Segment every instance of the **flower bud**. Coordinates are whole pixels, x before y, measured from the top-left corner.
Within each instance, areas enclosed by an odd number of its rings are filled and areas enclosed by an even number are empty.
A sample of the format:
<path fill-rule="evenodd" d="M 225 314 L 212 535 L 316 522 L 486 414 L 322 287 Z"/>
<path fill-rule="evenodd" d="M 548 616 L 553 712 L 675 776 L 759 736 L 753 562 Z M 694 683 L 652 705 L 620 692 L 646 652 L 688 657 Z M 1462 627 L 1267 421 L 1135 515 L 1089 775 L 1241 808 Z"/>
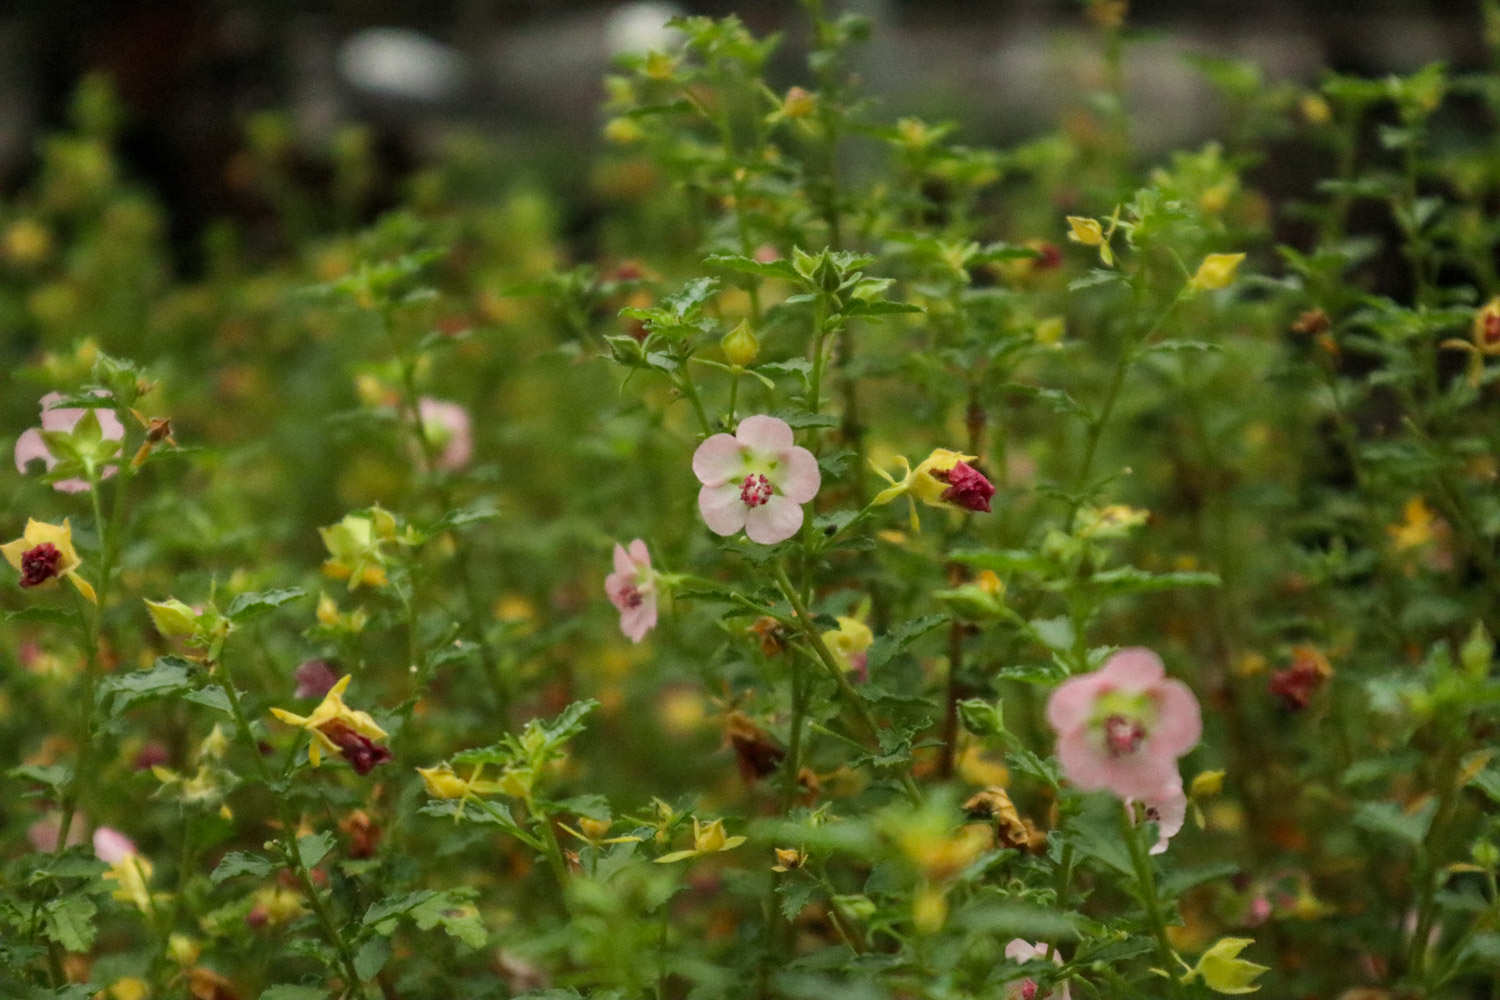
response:
<path fill-rule="evenodd" d="M 189 638 L 196 632 L 197 617 L 192 608 L 174 598 L 163 602 L 144 600 L 154 625 L 160 634 L 167 638 Z"/>
<path fill-rule="evenodd" d="M 746 321 L 742 321 L 721 339 L 721 348 L 730 363 L 737 366 L 744 366 L 753 363 L 758 356 L 760 345 L 758 339 Z"/>
<path fill-rule="evenodd" d="M 817 100 L 816 96 L 803 88 L 795 86 L 788 90 L 783 102 L 781 110 L 785 118 L 798 119 L 809 117 L 816 110 Z"/>
<path fill-rule="evenodd" d="M 1245 257 L 1244 253 L 1225 254 L 1215 253 L 1206 256 L 1189 282 L 1189 286 L 1196 290 L 1217 290 L 1227 287 L 1234 280 L 1236 271 Z"/>

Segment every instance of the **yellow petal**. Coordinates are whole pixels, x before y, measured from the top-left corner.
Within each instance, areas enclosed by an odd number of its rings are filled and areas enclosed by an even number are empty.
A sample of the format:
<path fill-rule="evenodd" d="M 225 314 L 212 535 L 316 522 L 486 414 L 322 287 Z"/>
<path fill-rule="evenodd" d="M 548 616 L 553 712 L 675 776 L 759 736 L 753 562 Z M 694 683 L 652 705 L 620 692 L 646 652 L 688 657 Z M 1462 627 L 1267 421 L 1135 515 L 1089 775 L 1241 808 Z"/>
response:
<path fill-rule="evenodd" d="M 97 606 L 98 602 L 97 596 L 94 589 L 90 583 L 76 573 L 68 573 L 67 577 L 72 583 L 81 595 L 91 603 Z"/>

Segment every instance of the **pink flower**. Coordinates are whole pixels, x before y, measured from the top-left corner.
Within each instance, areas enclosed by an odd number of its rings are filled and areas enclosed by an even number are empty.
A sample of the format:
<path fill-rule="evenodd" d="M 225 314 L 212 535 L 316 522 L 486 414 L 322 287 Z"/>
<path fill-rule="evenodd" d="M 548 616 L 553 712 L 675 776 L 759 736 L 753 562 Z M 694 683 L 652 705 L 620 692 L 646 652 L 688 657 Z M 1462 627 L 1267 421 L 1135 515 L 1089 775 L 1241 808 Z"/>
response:
<path fill-rule="evenodd" d="M 949 483 L 948 488 L 942 492 L 941 499 L 973 512 L 991 512 L 990 500 L 995 492 L 995 487 L 983 474 L 965 462 L 959 461 L 951 469 L 944 472 L 933 472 L 936 477 Z"/>
<path fill-rule="evenodd" d="M 43 432 L 71 432 L 87 412 L 84 408 L 51 408 L 53 403 L 63 398 L 60 393 L 51 392 L 41 398 L 41 427 L 27 429 L 15 442 L 14 457 L 18 471 L 25 473 L 30 462 L 42 460 L 50 471 L 59 461 L 47 447 Z M 121 441 L 126 431 L 112 408 L 93 408 L 105 440 Z M 71 493 L 83 492 L 89 490 L 89 483 L 85 479 L 69 478 L 53 484 L 54 490 Z M 114 465 L 106 465 L 101 471 L 101 478 L 113 476 L 118 468 Z"/>
<path fill-rule="evenodd" d="M 428 441 L 442 449 L 436 460 L 437 468 L 451 471 L 461 468 L 469 462 L 473 449 L 471 422 L 468 411 L 460 404 L 426 397 L 421 397 L 418 407 L 422 430 Z"/>
<path fill-rule="evenodd" d="M 60 813 L 50 812 L 29 825 L 27 831 L 27 839 L 35 851 L 49 853 L 56 850 L 61 824 Z M 82 842 L 85 819 L 80 814 L 75 814 L 68 837 L 68 847 Z"/>
<path fill-rule="evenodd" d="M 1166 678 L 1162 661 L 1151 650 L 1137 647 L 1115 652 L 1098 671 L 1066 680 L 1052 693 L 1047 706 L 1047 719 L 1058 734 L 1057 753 L 1064 775 L 1082 791 L 1107 790 L 1122 798 L 1164 802 L 1164 790 L 1182 787 L 1176 760 L 1199 742 L 1202 726 L 1200 708 L 1194 695 L 1184 682 Z"/>
<path fill-rule="evenodd" d="M 339 674 L 333 669 L 327 661 L 320 659 L 310 659 L 299 665 L 294 672 L 294 678 L 297 682 L 293 696 L 297 698 L 322 698 L 330 691 L 339 678 Z"/>
<path fill-rule="evenodd" d="M 743 528 L 750 539 L 761 544 L 775 544 L 795 535 L 805 519 L 801 506 L 815 497 L 820 485 L 820 474 L 816 459 L 809 450 L 795 445 L 792 430 L 786 422 L 766 414 L 744 418 L 734 436 L 723 433 L 710 436 L 695 451 L 692 463 L 694 473 L 703 485 L 699 495 L 699 509 L 709 529 L 722 536 L 733 535 Z"/>
<path fill-rule="evenodd" d="M 1139 801 L 1144 811 L 1144 819 L 1156 823 L 1158 839 L 1148 852 L 1153 855 L 1164 853 L 1168 848 L 1170 839 L 1180 831 L 1185 822 L 1187 807 L 1187 799 L 1182 786 L 1180 776 L 1175 774 L 1175 762 L 1173 780 L 1152 795 L 1139 797 Z M 1127 797 L 1126 804 L 1133 817 L 1136 799 Z"/>
<path fill-rule="evenodd" d="M 97 857 L 108 864 L 115 865 L 139 853 L 131 840 L 122 833 L 112 828 L 101 826 L 95 830 L 93 837 L 93 846 Z"/>
<path fill-rule="evenodd" d="M 621 632 L 634 642 L 639 643 L 648 631 L 656 626 L 658 619 L 656 584 L 657 574 L 652 568 L 649 552 L 643 540 L 638 538 L 631 542 L 628 550 L 617 543 L 613 555 L 615 571 L 607 576 L 605 582 L 606 594 L 619 612 Z"/>
<path fill-rule="evenodd" d="M 1065 983 L 1043 993 L 1035 981 L 1030 977 L 1005 983 L 1003 997 L 1007 1000 L 1071 1000 L 1069 986 Z M 1005 957 L 1019 964 L 1035 960 L 1046 961 L 1048 946 L 1044 942 L 1029 943 L 1022 939 L 1017 938 L 1010 941 L 1004 950 Z M 1062 965 L 1061 955 L 1053 948 L 1052 961 L 1058 965 Z"/>

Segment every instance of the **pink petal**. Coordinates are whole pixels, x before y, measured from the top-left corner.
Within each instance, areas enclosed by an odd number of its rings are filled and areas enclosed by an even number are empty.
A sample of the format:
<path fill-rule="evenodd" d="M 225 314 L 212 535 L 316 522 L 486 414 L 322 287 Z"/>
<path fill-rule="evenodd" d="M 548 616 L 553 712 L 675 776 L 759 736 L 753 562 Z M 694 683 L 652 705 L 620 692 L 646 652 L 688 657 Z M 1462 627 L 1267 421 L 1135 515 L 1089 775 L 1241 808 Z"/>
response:
<path fill-rule="evenodd" d="M 805 503 L 813 499 L 820 487 L 820 471 L 815 456 L 806 448 L 792 447 L 777 455 L 779 466 L 769 477 L 775 486 L 789 499 L 798 504 Z"/>
<path fill-rule="evenodd" d="M 736 482 L 716 485 L 706 484 L 700 490 L 698 501 L 701 515 L 711 531 L 722 536 L 733 535 L 745 526 L 747 508 L 740 496 L 740 487 Z"/>
<path fill-rule="evenodd" d="M 1135 693 L 1143 692 L 1157 684 L 1166 674 L 1161 660 L 1152 650 L 1142 647 L 1131 647 L 1115 652 L 1105 663 L 1098 673 L 1111 689 Z"/>
<path fill-rule="evenodd" d="M 1146 807 L 1156 813 L 1154 820 L 1157 826 L 1158 840 L 1149 850 L 1150 855 L 1161 854 L 1167 850 L 1170 839 L 1180 832 L 1185 822 L 1187 807 L 1187 798 L 1183 791 L 1179 775 L 1178 780 L 1171 786 L 1161 790 L 1153 797 L 1144 797 L 1141 801 Z"/>
<path fill-rule="evenodd" d="M 53 490 L 70 494 L 75 493 L 86 492 L 90 490 L 90 484 L 86 479 L 73 478 L 59 481 L 53 484 Z M 102 478 L 106 478 L 113 473 L 114 466 L 110 466 L 103 470 Z"/>
<path fill-rule="evenodd" d="M 741 444 L 760 452 L 770 454 L 792 448 L 794 444 L 794 434 L 789 425 L 781 419 L 766 415 L 755 415 L 746 418 L 740 422 L 735 436 Z"/>
<path fill-rule="evenodd" d="M 615 575 L 629 574 L 633 575 L 635 567 L 626 549 L 617 542 L 613 550 L 613 565 L 615 573 L 609 579 L 613 579 Z"/>
<path fill-rule="evenodd" d="M 637 568 L 650 571 L 651 567 L 651 559 L 645 542 L 638 537 L 630 543 L 629 556 Z"/>
<path fill-rule="evenodd" d="M 630 609 L 630 594 L 634 589 L 634 575 L 633 571 L 611 573 L 607 576 L 605 582 L 605 590 L 608 598 L 618 611 L 623 614 Z"/>
<path fill-rule="evenodd" d="M 1081 729 L 1087 725 L 1096 698 L 1101 694 L 1105 684 L 1098 671 L 1070 678 L 1057 687 L 1049 698 L 1046 709 L 1046 717 L 1052 728 L 1060 734 L 1066 734 Z"/>
<path fill-rule="evenodd" d="M 25 473 L 29 463 L 40 459 L 50 469 L 57 461 L 46 447 L 39 428 L 30 428 L 21 434 L 15 443 L 14 456 L 18 471 Z"/>
<path fill-rule="evenodd" d="M 765 504 L 748 510 L 745 516 L 745 528 L 748 538 L 760 544 L 775 544 L 795 535 L 802 526 L 804 516 L 801 506 L 785 496 L 773 495 Z"/>
<path fill-rule="evenodd" d="M 134 843 L 122 833 L 109 827 L 98 827 L 93 836 L 93 844 L 97 858 L 109 864 L 116 864 L 138 853 Z"/>
<path fill-rule="evenodd" d="M 442 432 L 433 436 L 444 441 L 444 449 L 437 462 L 439 467 L 448 470 L 455 470 L 467 464 L 472 454 L 471 421 L 468 412 L 462 405 L 453 402 L 424 397 L 419 400 L 419 417 L 425 433 Z"/>
<path fill-rule="evenodd" d="M 1060 735 L 1057 746 L 1057 754 L 1063 775 L 1081 791 L 1108 791 L 1120 798 L 1145 798 L 1155 794 L 1172 780 L 1178 780 L 1175 761 L 1141 752 L 1117 757 L 1110 756 L 1097 746 L 1086 729 L 1077 729 Z"/>
<path fill-rule="evenodd" d="M 1157 707 L 1157 718 L 1149 737 L 1147 751 L 1153 753 L 1170 754 L 1174 759 L 1185 754 L 1199 742 L 1202 734 L 1202 721 L 1199 703 L 1189 687 L 1179 680 L 1169 679 L 1157 685 L 1155 692 Z"/>
<path fill-rule="evenodd" d="M 633 642 L 639 643 L 650 630 L 655 627 L 658 621 L 658 608 L 655 596 L 647 594 L 639 606 L 621 612 L 620 626 L 623 634 Z"/>
<path fill-rule="evenodd" d="M 693 456 L 692 465 L 695 476 L 705 485 L 716 486 L 739 476 L 745 469 L 743 445 L 731 435 L 720 433 L 711 436 L 699 445 Z"/>

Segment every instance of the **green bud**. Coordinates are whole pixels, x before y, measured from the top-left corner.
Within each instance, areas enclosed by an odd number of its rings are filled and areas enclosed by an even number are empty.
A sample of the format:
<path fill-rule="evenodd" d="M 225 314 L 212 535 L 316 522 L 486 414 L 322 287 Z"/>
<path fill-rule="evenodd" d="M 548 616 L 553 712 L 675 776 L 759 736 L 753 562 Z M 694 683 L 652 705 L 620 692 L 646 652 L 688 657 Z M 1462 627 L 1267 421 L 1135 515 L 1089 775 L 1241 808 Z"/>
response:
<path fill-rule="evenodd" d="M 175 598 L 160 602 L 144 600 L 157 631 L 165 637 L 177 639 L 191 637 L 197 629 L 197 615 L 191 608 Z"/>
<path fill-rule="evenodd" d="M 932 596 L 943 603 L 962 619 L 982 621 L 999 617 L 1003 609 L 1003 601 L 997 595 L 974 583 L 969 583 L 953 589 L 935 591 Z"/>
<path fill-rule="evenodd" d="M 101 353 L 93 365 L 92 374 L 93 380 L 108 389 L 116 404 L 124 409 L 134 406 L 140 395 L 143 382 L 139 368 L 132 362 Z"/>
<path fill-rule="evenodd" d="M 1471 856 L 1475 864 L 1488 871 L 1494 870 L 1500 863 L 1500 848 L 1490 840 L 1480 839 L 1475 842 L 1471 849 Z"/>
<path fill-rule="evenodd" d="M 1470 634 L 1460 649 L 1460 662 L 1466 673 L 1477 680 L 1488 676 L 1493 659 L 1494 643 L 1482 622 L 1476 622 Z"/>
<path fill-rule="evenodd" d="M 974 698 L 960 701 L 958 706 L 960 718 L 965 729 L 975 735 L 983 737 L 999 736 L 1006 732 L 1003 719 L 1003 704 L 999 701 L 992 703 L 983 699 Z"/>
<path fill-rule="evenodd" d="M 744 366 L 752 363 L 758 358 L 760 343 L 746 321 L 742 321 L 721 339 L 721 347 L 728 361 L 735 366 Z"/>

